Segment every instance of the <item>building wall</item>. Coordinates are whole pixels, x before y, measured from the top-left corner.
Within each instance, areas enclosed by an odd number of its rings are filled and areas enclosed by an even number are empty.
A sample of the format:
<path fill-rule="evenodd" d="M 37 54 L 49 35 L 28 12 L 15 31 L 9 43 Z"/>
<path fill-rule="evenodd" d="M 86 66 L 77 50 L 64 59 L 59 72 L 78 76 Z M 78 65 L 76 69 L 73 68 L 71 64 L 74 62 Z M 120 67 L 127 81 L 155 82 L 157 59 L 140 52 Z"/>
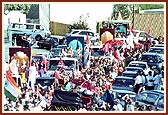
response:
<path fill-rule="evenodd" d="M 56 35 L 65 36 L 65 35 L 68 31 L 68 24 L 59 23 L 59 22 L 50 21 L 50 30 L 52 35 Z"/>
<path fill-rule="evenodd" d="M 26 22 L 29 23 L 37 23 L 42 25 L 47 29 L 49 30 L 50 14 L 50 4 L 34 4 L 30 9 L 30 11 L 28 15 L 27 14 L 27 18 Z"/>
<path fill-rule="evenodd" d="M 14 22 L 18 23 L 16 22 L 26 23 L 26 15 L 22 13 L 20 12 L 22 11 L 10 11 L 7 15 L 3 14 L 4 16 L 3 21 L 4 27 L 3 25 L 4 29 L 5 30 L 6 30 L 9 23 L 14 23 Z"/>
<path fill-rule="evenodd" d="M 49 30 L 50 14 L 50 4 L 39 4 L 39 16 L 40 24 L 44 26 L 45 28 Z"/>
<path fill-rule="evenodd" d="M 164 29 L 165 25 L 164 18 L 164 14 L 135 14 L 134 17 L 134 29 L 138 30 L 147 31 L 148 31 L 148 28 L 150 28 L 150 32 L 152 36 L 156 37 L 160 36 L 164 36 Z"/>

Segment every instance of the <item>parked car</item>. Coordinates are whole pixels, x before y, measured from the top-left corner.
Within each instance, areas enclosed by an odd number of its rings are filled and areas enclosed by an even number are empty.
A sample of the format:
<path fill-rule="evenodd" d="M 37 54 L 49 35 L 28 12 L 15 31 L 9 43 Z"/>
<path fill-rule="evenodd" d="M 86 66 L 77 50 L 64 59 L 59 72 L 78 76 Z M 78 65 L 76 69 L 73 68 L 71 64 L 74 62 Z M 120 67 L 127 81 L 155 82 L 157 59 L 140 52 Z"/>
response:
<path fill-rule="evenodd" d="M 58 45 L 57 48 L 61 48 L 62 49 L 67 48 L 67 45 Z"/>
<path fill-rule="evenodd" d="M 134 40 L 138 40 L 136 41 L 141 40 L 142 41 L 143 40 L 147 38 L 147 37 L 152 39 L 150 40 L 152 40 L 156 37 L 149 35 L 151 36 L 148 36 L 148 32 L 139 30 L 132 30 L 134 31 L 133 35 L 134 33 Z M 129 30 L 128 31 L 129 33 Z"/>
<path fill-rule="evenodd" d="M 150 47 L 148 51 L 150 53 L 156 53 L 161 56 L 164 61 L 164 47 Z"/>
<path fill-rule="evenodd" d="M 77 36 L 84 37 L 85 43 L 86 41 L 87 33 L 89 38 L 91 41 L 96 41 L 96 39 L 100 39 L 99 38 L 98 34 L 95 33 L 90 30 L 85 30 L 77 29 L 73 29 L 71 32 L 66 34 L 66 36 Z"/>
<path fill-rule="evenodd" d="M 143 53 L 140 58 L 140 61 L 147 62 L 148 65 L 152 70 L 160 68 L 158 69 L 161 69 L 163 68 L 163 61 L 161 57 L 156 53 Z"/>
<path fill-rule="evenodd" d="M 51 48 L 56 47 L 58 46 L 58 42 L 55 40 L 51 38 L 47 38 L 49 39 L 44 39 L 37 42 L 37 44 L 39 47 L 40 48 L 46 48 L 50 50 Z"/>
<path fill-rule="evenodd" d="M 129 71 L 125 70 L 127 71 L 123 71 L 122 76 L 130 77 L 135 78 L 136 77 L 138 72 L 136 71 Z"/>
<path fill-rule="evenodd" d="M 103 50 L 102 51 L 102 46 L 92 46 L 90 47 L 91 53 L 91 57 L 99 57 L 102 56 L 100 57 L 105 56 L 105 54 Z"/>
<path fill-rule="evenodd" d="M 129 67 L 139 67 L 143 69 L 144 74 L 146 74 L 147 75 L 150 70 L 151 70 L 148 65 L 147 62 L 143 61 L 132 61 L 126 66 Z"/>
<path fill-rule="evenodd" d="M 49 52 L 40 52 L 33 54 L 36 55 L 41 55 L 46 57 L 46 60 L 49 60 L 50 59 L 49 54 Z"/>
<path fill-rule="evenodd" d="M 166 45 L 162 44 L 155 44 L 154 47 L 164 47 Z"/>
<path fill-rule="evenodd" d="M 136 100 L 136 102 L 146 110 L 148 110 L 149 106 L 152 110 L 157 111 L 164 111 L 164 92 L 159 90 L 147 90 L 143 91 L 140 95 L 137 95 Z"/>
<path fill-rule="evenodd" d="M 25 34 L 13 34 L 13 35 L 12 39 L 13 37 L 12 41 L 12 45 L 14 45 L 16 41 L 16 44 L 18 46 L 26 47 L 26 45 L 24 41 L 23 43 L 22 36 Z M 32 38 L 34 37 L 30 34 L 27 34 L 26 37 L 29 38 L 29 42 L 31 45 L 31 46 L 35 44 L 36 42 L 35 38 Z M 15 39 L 16 39 L 16 40 L 15 41 Z"/>
<path fill-rule="evenodd" d="M 135 104 L 134 103 L 136 99 L 136 93 L 131 91 L 123 90 L 110 90 L 110 94 L 111 94 L 114 100 L 119 99 L 120 101 L 120 105 L 121 103 L 122 107 L 124 107 L 126 103 L 125 103 L 124 99 L 126 95 L 128 95 L 132 101 L 133 103 L 131 104 Z"/>
<path fill-rule="evenodd" d="M 55 70 L 60 71 L 61 68 L 64 69 L 67 74 L 71 74 L 72 72 L 73 71 L 77 73 L 79 72 L 79 61 L 75 58 L 64 57 L 60 58 L 61 57 L 54 57 L 56 58 L 51 58 L 49 61 L 48 70 L 48 72 L 50 75 L 54 75 L 54 72 Z"/>
<path fill-rule="evenodd" d="M 42 77 L 37 77 L 36 80 L 36 85 L 39 84 L 44 87 L 45 86 L 50 86 L 54 83 L 55 79 L 55 78 L 48 75 L 46 75 Z"/>
<path fill-rule="evenodd" d="M 50 56 L 50 58 L 59 57 L 60 57 L 60 56 L 62 49 L 63 48 L 53 48 L 49 51 L 51 51 Z"/>
<path fill-rule="evenodd" d="M 112 89 L 117 90 L 121 90 L 134 91 L 134 88 L 133 88 L 135 81 L 135 79 L 131 77 L 117 76 L 119 77 L 116 77 L 112 85 Z"/>
<path fill-rule="evenodd" d="M 32 37 L 33 38 L 38 41 L 39 40 L 50 37 L 51 33 L 51 32 L 42 25 L 41 24 L 27 23 L 10 23 L 8 26 L 7 31 L 7 35 L 8 37 L 12 37 L 12 38 L 17 35 L 23 35 L 25 32 L 27 35 L 31 35 Z"/>
<path fill-rule="evenodd" d="M 112 95 L 114 99 L 120 98 L 121 100 L 123 96 L 124 98 L 125 95 L 129 95 L 129 97 L 133 100 L 131 101 L 135 101 L 136 93 L 131 91 L 123 90 L 117 90 L 113 89 L 115 90 L 110 90 L 110 92 Z"/>

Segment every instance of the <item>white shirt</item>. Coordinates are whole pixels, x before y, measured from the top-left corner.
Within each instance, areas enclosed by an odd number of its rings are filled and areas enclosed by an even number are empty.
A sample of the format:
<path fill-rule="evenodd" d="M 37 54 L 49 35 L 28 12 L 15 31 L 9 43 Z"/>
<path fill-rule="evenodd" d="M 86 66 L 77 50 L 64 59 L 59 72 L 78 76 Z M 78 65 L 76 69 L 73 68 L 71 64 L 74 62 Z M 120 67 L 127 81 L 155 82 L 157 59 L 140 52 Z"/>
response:
<path fill-rule="evenodd" d="M 147 86 L 154 86 L 154 82 L 149 80 L 153 80 L 153 76 L 148 76 L 150 75 L 146 76 L 147 82 Z"/>
<path fill-rule="evenodd" d="M 29 79 L 30 81 L 34 81 L 35 82 L 37 75 L 36 67 L 34 66 L 30 66 L 29 69 Z"/>
<path fill-rule="evenodd" d="M 146 80 L 144 75 L 141 76 L 142 82 L 144 85 L 146 81 Z"/>
<path fill-rule="evenodd" d="M 134 111 L 134 105 L 130 104 L 127 104 L 126 107 L 126 111 Z"/>
<path fill-rule="evenodd" d="M 111 72 L 110 75 L 113 79 L 115 79 L 117 75 L 117 73 L 115 72 Z"/>
<path fill-rule="evenodd" d="M 115 111 L 123 111 L 123 109 L 121 105 L 122 104 L 115 104 L 113 107 L 114 110 L 115 108 Z"/>
<path fill-rule="evenodd" d="M 154 80 L 154 84 L 158 84 L 162 81 L 160 79 L 162 78 L 162 74 L 158 74 L 152 79 Z"/>
<path fill-rule="evenodd" d="M 143 83 L 142 76 L 138 75 L 135 79 L 135 84 L 134 85 L 138 84 Z"/>

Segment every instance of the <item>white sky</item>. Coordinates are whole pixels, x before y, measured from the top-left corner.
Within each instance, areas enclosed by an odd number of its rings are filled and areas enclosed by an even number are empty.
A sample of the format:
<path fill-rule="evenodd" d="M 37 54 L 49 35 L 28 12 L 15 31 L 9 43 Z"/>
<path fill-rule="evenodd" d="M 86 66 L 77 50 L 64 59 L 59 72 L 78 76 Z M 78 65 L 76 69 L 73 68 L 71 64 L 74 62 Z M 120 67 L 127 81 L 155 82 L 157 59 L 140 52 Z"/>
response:
<path fill-rule="evenodd" d="M 96 32 L 96 22 L 99 21 L 107 20 L 110 16 L 111 17 L 113 3 L 106 2 L 106 3 L 99 2 L 89 3 L 85 2 L 71 3 L 73 2 L 65 3 L 58 2 L 56 3 L 51 3 L 50 6 L 50 20 L 53 21 L 62 23 L 71 24 L 73 23 L 73 21 L 79 20 L 79 16 L 83 15 L 86 16 L 88 12 L 89 14 L 89 18 L 87 20 L 90 28 L 95 32 Z"/>

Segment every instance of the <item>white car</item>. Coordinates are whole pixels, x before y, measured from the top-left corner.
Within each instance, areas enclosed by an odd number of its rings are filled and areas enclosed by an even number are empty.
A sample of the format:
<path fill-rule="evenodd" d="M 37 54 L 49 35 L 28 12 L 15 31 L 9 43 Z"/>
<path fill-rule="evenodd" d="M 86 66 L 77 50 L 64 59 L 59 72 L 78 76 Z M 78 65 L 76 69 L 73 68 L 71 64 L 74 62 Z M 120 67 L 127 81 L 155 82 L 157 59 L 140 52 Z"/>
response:
<path fill-rule="evenodd" d="M 134 40 L 138 41 L 139 40 L 144 40 L 147 36 L 148 38 L 148 33 L 146 31 L 136 30 L 132 30 L 134 31 L 133 35 L 134 33 Z M 153 41 L 154 37 L 153 36 L 149 36 L 149 39 L 150 37 Z M 128 31 L 129 33 L 129 30 Z"/>
<path fill-rule="evenodd" d="M 145 75 L 148 75 L 148 72 L 151 71 L 151 70 L 148 65 L 147 62 L 139 61 L 131 61 L 128 65 L 127 67 L 139 67 L 143 69 Z"/>
<path fill-rule="evenodd" d="M 50 37 L 51 36 L 51 32 L 42 25 L 41 24 L 27 23 L 11 23 L 8 25 L 7 32 L 7 37 L 8 35 L 9 39 L 13 39 L 11 38 L 17 35 L 23 35 L 25 32 L 27 35 L 31 35 L 31 37 L 32 37 L 38 41 L 39 40 L 43 39 L 47 37 Z"/>
<path fill-rule="evenodd" d="M 88 32 L 88 36 L 90 40 L 91 41 L 96 41 L 98 38 L 99 40 L 99 38 L 98 34 L 93 32 L 90 30 L 84 30 L 78 29 L 74 29 L 68 34 L 65 35 L 68 36 L 77 36 L 84 37 L 85 42 L 86 40 L 87 34 Z"/>

